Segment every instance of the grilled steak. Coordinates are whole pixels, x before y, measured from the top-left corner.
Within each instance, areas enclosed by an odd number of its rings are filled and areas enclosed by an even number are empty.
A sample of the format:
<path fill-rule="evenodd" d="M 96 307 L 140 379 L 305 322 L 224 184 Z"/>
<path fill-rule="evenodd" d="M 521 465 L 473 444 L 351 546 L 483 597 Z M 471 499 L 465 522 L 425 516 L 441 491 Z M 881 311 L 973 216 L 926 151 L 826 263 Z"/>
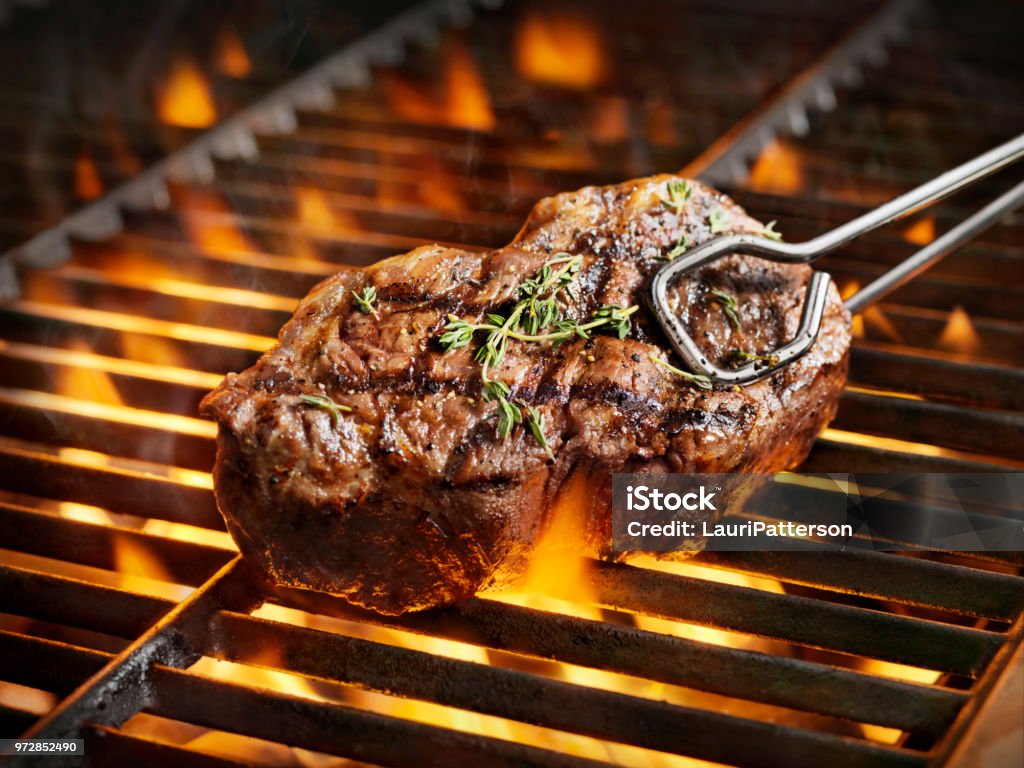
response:
<path fill-rule="evenodd" d="M 215 480 L 218 504 L 240 549 L 281 583 L 327 591 L 383 613 L 398 613 L 449 603 L 518 577 L 558 495 L 569 485 L 585 486 L 590 547 L 604 555 L 610 543 L 610 478 L 617 471 L 733 472 L 777 471 L 801 463 L 816 435 L 833 416 L 847 371 L 850 319 L 833 286 L 818 342 L 805 358 L 747 388 L 707 391 L 656 363 L 654 357 L 679 364 L 643 302 L 648 279 L 667 256 L 726 231 L 761 233 L 765 229 L 726 197 L 705 186 L 663 174 L 610 187 L 591 187 L 539 201 L 517 238 L 507 247 L 481 253 L 429 245 L 362 269 L 347 269 L 315 286 L 282 330 L 277 345 L 242 374 L 231 374 L 203 401 L 202 412 L 220 422 Z M 765 353 L 794 336 L 810 268 L 733 255 L 681 280 L 670 297 L 689 330 L 721 364 L 739 353 Z M 439 341 L 455 317 L 484 325 L 490 312 L 508 316 L 521 297 L 523 283 L 566 253 L 581 257 L 578 271 L 556 299 L 564 319 L 583 324 L 603 305 L 638 306 L 625 339 L 596 327 L 588 339 L 575 335 L 562 343 L 510 339 L 503 360 L 486 374 L 509 385 L 506 402 L 526 418 L 506 436 L 499 434 L 498 403 L 482 398 L 481 332 L 463 347 L 445 350 Z"/>

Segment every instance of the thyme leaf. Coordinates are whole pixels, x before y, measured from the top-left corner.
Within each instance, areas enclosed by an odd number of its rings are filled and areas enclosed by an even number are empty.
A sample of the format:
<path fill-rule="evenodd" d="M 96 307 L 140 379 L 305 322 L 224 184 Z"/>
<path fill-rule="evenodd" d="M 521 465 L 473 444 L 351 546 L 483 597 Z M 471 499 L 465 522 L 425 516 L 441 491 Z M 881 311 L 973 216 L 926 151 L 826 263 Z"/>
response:
<path fill-rule="evenodd" d="M 648 356 L 651 361 L 668 371 L 685 379 L 701 389 L 712 389 L 712 384 L 710 378 L 704 375 L 694 374 L 676 367 L 651 352 Z"/>
<path fill-rule="evenodd" d="M 553 453 L 544 433 L 544 414 L 540 413 L 536 408 L 524 403 L 520 403 L 522 407 L 526 409 L 526 422 L 533 436 L 545 451 L 549 458 L 553 458 Z"/>
<path fill-rule="evenodd" d="M 446 332 L 441 336 L 439 341 L 442 346 L 447 351 L 458 348 L 468 346 L 472 339 L 477 326 L 471 324 L 466 321 L 461 319 L 454 315 L 448 315 L 448 322 L 445 327 Z"/>
<path fill-rule="evenodd" d="M 692 194 L 692 190 L 687 180 L 679 178 L 674 178 L 667 181 L 666 186 L 668 198 L 661 198 L 661 204 L 666 208 L 673 211 L 677 217 L 681 212 L 684 205 L 690 198 Z"/>
<path fill-rule="evenodd" d="M 638 309 L 637 305 L 627 309 L 618 305 L 610 305 L 606 304 L 601 306 L 593 315 L 594 320 L 605 320 L 607 325 L 610 330 L 617 334 L 619 339 L 623 339 L 627 337 L 631 330 L 631 323 L 630 316 Z"/>
<path fill-rule="evenodd" d="M 359 309 L 363 314 L 372 314 L 379 319 L 379 314 L 374 306 L 377 299 L 377 292 L 375 286 L 367 286 L 358 294 L 352 290 L 352 294 Z"/>
<path fill-rule="evenodd" d="M 332 422 L 335 428 L 338 424 L 340 413 L 353 411 L 352 407 L 337 403 L 332 399 L 325 395 L 318 395 L 300 394 L 299 399 L 303 404 L 323 409 L 327 411 L 331 414 Z"/>
<path fill-rule="evenodd" d="M 499 421 L 498 424 L 498 435 L 503 439 L 508 437 L 511 433 L 515 425 L 522 423 L 523 419 L 522 413 L 519 408 L 508 401 L 504 396 L 497 400 Z"/>
<path fill-rule="evenodd" d="M 674 247 L 662 256 L 665 260 L 670 261 L 679 256 L 686 251 L 689 246 L 689 241 L 687 235 L 685 233 L 681 234 Z"/>
<path fill-rule="evenodd" d="M 774 229 L 777 222 L 776 220 L 772 220 L 764 227 L 760 233 L 761 236 L 775 241 L 782 241 L 782 234 Z"/>
<path fill-rule="evenodd" d="M 482 388 L 482 396 L 484 400 L 488 402 L 497 401 L 504 399 L 511 393 L 511 389 L 505 382 L 496 379 L 485 383 Z"/>
<path fill-rule="evenodd" d="M 738 349 L 734 349 L 728 353 L 727 358 L 730 362 L 737 366 L 747 362 L 755 361 L 756 362 L 763 362 L 770 366 L 774 366 L 778 364 L 779 360 L 779 356 L 774 354 L 761 354 L 749 352 Z"/>
<path fill-rule="evenodd" d="M 570 255 L 566 253 L 558 253 L 550 260 L 544 264 L 535 276 L 523 282 L 518 291 L 519 298 L 529 300 L 521 326 L 527 334 L 536 334 L 542 329 L 557 321 L 561 313 L 557 303 L 557 297 L 563 290 L 567 292 L 574 277 L 582 266 L 582 257 Z M 562 265 L 557 269 L 553 269 L 557 265 Z"/>
<path fill-rule="evenodd" d="M 718 234 L 727 230 L 731 223 L 731 217 L 720 207 L 716 207 L 709 215 L 709 225 L 711 234 Z"/>
<path fill-rule="evenodd" d="M 729 292 L 716 288 L 712 288 L 711 293 L 714 297 L 714 299 L 722 308 L 730 324 L 737 332 L 741 332 L 741 324 L 738 304 L 736 298 Z"/>
<path fill-rule="evenodd" d="M 485 401 L 497 403 L 498 435 L 504 438 L 524 419 L 521 408 L 509 402 L 511 387 L 491 375 L 503 363 L 511 340 L 527 342 L 550 342 L 556 345 L 574 337 L 589 338 L 590 332 L 598 328 L 606 327 L 622 339 L 632 331 L 631 316 L 638 310 L 638 306 L 601 305 L 583 324 L 563 316 L 556 300 L 562 292 L 572 295 L 572 281 L 582 266 L 582 257 L 559 253 L 543 265 L 536 274 L 521 284 L 516 292 L 518 300 L 507 316 L 494 313 L 487 314 L 483 323 L 474 323 L 450 314 L 438 341 L 445 352 L 469 346 L 478 331 L 485 332 L 484 341 L 474 354 L 474 360 L 481 365 L 482 397 Z M 527 420 L 531 430 L 550 456 L 551 451 L 543 437 L 543 414 L 527 410 Z"/>

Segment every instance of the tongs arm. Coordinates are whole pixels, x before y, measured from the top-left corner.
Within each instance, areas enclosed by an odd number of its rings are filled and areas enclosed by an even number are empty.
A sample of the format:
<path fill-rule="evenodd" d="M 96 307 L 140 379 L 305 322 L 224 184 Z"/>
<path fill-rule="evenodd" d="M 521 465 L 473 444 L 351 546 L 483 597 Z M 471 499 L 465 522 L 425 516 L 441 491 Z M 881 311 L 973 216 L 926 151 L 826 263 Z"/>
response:
<path fill-rule="evenodd" d="M 749 234 L 728 235 L 715 238 L 666 264 L 653 277 L 649 299 L 652 310 L 676 351 L 694 373 L 709 377 L 713 383 L 740 385 L 760 380 L 807 353 L 813 345 L 821 326 L 830 279 L 826 273 L 813 272 L 808 286 L 799 329 L 794 339 L 770 353 L 770 363 L 751 362 L 733 369 L 722 369 L 711 362 L 689 335 L 669 305 L 668 288 L 680 276 L 728 255 L 745 254 L 785 263 L 808 263 L 866 233 L 916 212 L 995 172 L 1024 157 L 1024 133 L 1013 139 L 951 170 L 873 210 L 810 240 L 800 243 L 784 243 Z M 1019 185 L 934 243 L 935 248 L 923 256 L 917 254 L 869 287 L 879 295 L 920 271 L 1020 202 L 1024 185 Z M 860 307 L 867 301 L 857 301 Z"/>

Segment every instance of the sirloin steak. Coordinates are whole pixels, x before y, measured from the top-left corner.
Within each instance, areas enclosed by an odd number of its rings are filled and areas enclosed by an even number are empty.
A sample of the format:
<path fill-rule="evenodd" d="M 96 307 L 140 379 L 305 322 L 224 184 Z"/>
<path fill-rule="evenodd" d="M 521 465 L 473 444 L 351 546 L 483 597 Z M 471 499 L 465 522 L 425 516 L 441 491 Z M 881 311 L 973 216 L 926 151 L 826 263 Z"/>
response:
<path fill-rule="evenodd" d="M 249 370 L 228 376 L 202 403 L 202 413 L 220 422 L 215 482 L 218 504 L 241 551 L 280 583 L 326 591 L 388 615 L 449 603 L 518 577 L 562 489 L 583 477 L 588 491 L 588 548 L 605 555 L 610 545 L 610 487 L 612 472 L 771 472 L 793 467 L 804 459 L 816 435 L 834 415 L 847 372 L 851 321 L 833 285 L 819 338 L 806 357 L 747 388 L 708 391 L 654 363 L 652 355 L 679 365 L 644 302 L 650 276 L 671 252 L 702 243 L 721 231 L 761 233 L 766 229 L 723 195 L 699 183 L 663 174 L 608 187 L 591 187 L 541 200 L 511 245 L 478 253 L 430 244 L 363 269 L 349 268 L 316 285 L 281 331 L 278 343 Z M 794 336 L 810 268 L 733 255 L 679 281 L 670 298 L 691 333 L 720 363 L 739 353 L 765 353 Z M 525 422 L 501 437 L 494 403 L 481 398 L 481 364 L 474 359 L 484 335 L 461 348 L 445 351 L 439 341 L 452 317 L 485 324 L 489 313 L 510 314 L 523 284 L 560 253 L 581 256 L 580 269 L 557 300 L 564 318 L 584 323 L 601 305 L 639 306 L 626 339 L 596 328 L 589 340 L 576 336 L 563 343 L 510 340 L 504 359 L 489 375 L 506 383 L 516 408 L 536 407 L 550 455 Z M 361 306 L 355 298 L 370 286 L 377 290 L 374 304 Z M 722 296 L 736 299 L 730 312 Z"/>

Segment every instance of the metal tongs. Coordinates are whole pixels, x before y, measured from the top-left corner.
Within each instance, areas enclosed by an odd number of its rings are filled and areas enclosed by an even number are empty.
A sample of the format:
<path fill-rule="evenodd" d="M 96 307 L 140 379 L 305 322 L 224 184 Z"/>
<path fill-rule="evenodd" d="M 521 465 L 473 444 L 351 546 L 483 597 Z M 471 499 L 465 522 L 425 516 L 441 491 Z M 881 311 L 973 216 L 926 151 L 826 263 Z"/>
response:
<path fill-rule="evenodd" d="M 708 377 L 713 384 L 744 385 L 760 380 L 809 352 L 817 337 L 826 305 L 830 276 L 824 272 L 812 271 L 797 333 L 792 340 L 769 353 L 770 362 L 754 361 L 733 369 L 722 369 L 713 364 L 689 335 L 669 306 L 667 291 L 672 282 L 681 276 L 728 255 L 745 254 L 785 263 L 809 263 L 875 229 L 910 215 L 1011 164 L 1024 156 L 1024 133 L 1015 138 L 849 222 L 803 243 L 787 243 L 749 234 L 739 234 L 716 237 L 660 268 L 653 278 L 649 300 L 651 308 L 675 349 L 691 371 Z M 1004 194 L 865 287 L 846 301 L 849 312 L 855 313 L 903 284 L 1017 207 L 1024 199 L 1024 181 Z"/>

